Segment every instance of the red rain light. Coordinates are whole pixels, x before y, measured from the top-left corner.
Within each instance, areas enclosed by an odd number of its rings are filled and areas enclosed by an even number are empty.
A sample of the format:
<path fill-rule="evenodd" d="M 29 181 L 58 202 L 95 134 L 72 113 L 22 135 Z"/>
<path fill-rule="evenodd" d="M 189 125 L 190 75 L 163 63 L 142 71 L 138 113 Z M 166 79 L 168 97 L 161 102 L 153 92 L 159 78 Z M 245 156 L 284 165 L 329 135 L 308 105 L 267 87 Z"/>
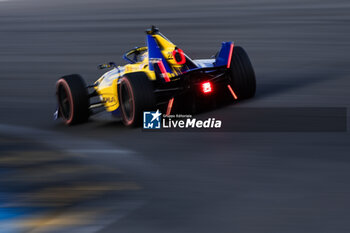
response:
<path fill-rule="evenodd" d="M 205 82 L 201 84 L 202 90 L 202 92 L 206 94 L 212 92 L 212 86 L 211 82 L 207 81 L 208 82 Z"/>

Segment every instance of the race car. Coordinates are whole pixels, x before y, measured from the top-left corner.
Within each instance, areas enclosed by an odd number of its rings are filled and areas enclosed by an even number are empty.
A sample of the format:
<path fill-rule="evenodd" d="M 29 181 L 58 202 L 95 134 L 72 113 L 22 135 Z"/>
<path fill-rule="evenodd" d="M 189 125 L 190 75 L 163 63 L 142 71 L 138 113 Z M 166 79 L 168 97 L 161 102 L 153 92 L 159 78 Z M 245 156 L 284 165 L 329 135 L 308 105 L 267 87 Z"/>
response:
<path fill-rule="evenodd" d="M 68 75 L 60 78 L 56 84 L 56 93 L 58 105 L 54 118 L 62 118 L 66 125 L 71 125 L 86 122 L 90 116 L 101 111 L 111 112 L 113 116 L 120 117 L 125 126 L 137 126 L 141 124 L 144 111 L 160 110 L 167 115 L 177 113 L 194 113 L 202 106 L 210 105 L 214 101 L 236 101 L 253 97 L 256 89 L 255 74 L 248 55 L 242 47 L 235 46 L 233 42 L 223 42 L 221 48 L 216 55 L 208 59 L 199 59 L 193 60 L 188 56 L 177 46 L 160 33 L 158 28 L 153 26 L 146 31 L 146 47 L 137 47 L 125 53 L 123 58 L 129 63 L 123 66 L 118 66 L 112 62 L 100 65 L 99 69 L 111 69 L 104 74 L 92 85 L 86 85 L 82 77 L 77 74 Z"/>

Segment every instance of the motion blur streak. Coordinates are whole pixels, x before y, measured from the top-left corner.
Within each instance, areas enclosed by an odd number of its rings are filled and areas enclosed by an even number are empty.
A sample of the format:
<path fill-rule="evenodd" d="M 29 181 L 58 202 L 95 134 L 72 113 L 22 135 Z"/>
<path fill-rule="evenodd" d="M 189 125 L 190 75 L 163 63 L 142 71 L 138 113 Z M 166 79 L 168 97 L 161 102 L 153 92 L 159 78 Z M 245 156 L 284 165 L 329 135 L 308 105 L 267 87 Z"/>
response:
<path fill-rule="evenodd" d="M 85 125 L 68 127 L 51 119 L 55 109 L 54 84 L 59 76 L 79 72 L 90 84 L 102 73 L 95 68 L 97 64 L 113 61 L 117 64 L 122 63 L 121 54 L 132 47 L 144 45 L 144 30 L 151 25 L 157 25 L 164 34 L 192 58 L 202 58 L 215 55 L 222 41 L 233 41 L 247 50 L 255 69 L 257 78 L 257 93 L 255 98 L 202 114 L 206 118 L 229 115 L 235 107 L 350 107 L 350 60 L 349 1 L 303 0 L 223 0 L 215 1 L 205 0 L 151 1 L 131 0 L 14 0 L 0 2 L 0 175 L 0 232 L 97 232 L 101 233 L 128 232 L 238 232 L 296 232 L 300 233 L 339 232 L 350 232 L 349 171 L 349 132 L 335 133 L 180 133 L 144 132 L 140 129 L 127 129 L 107 115 L 101 114 Z"/>

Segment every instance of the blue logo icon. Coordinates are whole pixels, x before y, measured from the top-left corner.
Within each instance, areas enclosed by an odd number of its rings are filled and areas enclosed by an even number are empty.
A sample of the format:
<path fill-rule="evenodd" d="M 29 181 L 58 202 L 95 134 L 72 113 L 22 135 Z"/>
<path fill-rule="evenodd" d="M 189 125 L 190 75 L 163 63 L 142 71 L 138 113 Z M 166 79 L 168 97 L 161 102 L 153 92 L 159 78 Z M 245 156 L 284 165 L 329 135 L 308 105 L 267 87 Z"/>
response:
<path fill-rule="evenodd" d="M 162 115 L 159 111 L 158 109 L 156 112 L 144 112 L 143 115 L 143 128 L 146 129 L 160 129 L 161 127 L 161 120 L 160 116 Z"/>

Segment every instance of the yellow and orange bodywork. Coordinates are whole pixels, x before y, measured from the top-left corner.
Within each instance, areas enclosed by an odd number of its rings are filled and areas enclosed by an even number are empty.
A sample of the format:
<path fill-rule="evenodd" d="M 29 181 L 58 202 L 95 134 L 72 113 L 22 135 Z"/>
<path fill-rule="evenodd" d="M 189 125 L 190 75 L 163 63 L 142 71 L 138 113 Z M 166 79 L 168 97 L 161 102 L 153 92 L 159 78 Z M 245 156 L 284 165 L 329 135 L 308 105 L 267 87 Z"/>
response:
<path fill-rule="evenodd" d="M 154 71 L 149 69 L 149 61 L 147 47 L 143 47 L 139 50 L 146 50 L 141 57 L 141 61 L 133 64 L 128 64 L 124 66 L 119 66 L 114 68 L 110 71 L 106 73 L 98 79 L 95 83 L 95 89 L 104 105 L 107 111 L 110 112 L 117 110 L 119 106 L 118 89 L 118 80 L 124 75 L 130 73 L 139 72 L 143 72 L 147 75 L 150 80 L 155 80 L 156 76 Z M 161 52 L 171 68 L 172 72 L 167 74 L 170 79 L 171 79 L 177 76 L 182 65 L 176 62 L 173 56 L 173 52 L 177 46 L 168 40 L 160 35 L 157 34 L 152 36 L 157 42 Z"/>

